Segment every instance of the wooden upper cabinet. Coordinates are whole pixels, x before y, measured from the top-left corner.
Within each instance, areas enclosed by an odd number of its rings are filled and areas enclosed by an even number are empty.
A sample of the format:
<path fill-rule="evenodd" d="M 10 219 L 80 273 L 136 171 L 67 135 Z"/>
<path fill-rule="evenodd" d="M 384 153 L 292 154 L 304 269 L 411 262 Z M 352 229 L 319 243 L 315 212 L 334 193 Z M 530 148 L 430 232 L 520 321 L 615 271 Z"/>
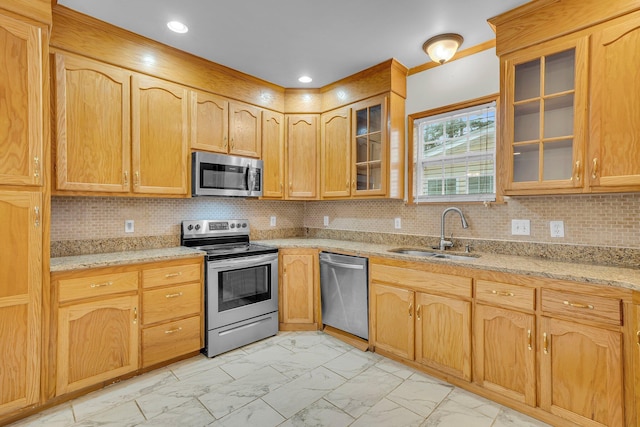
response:
<path fill-rule="evenodd" d="M 230 141 L 229 154 L 242 156 L 259 158 L 261 153 L 261 109 L 250 105 L 234 101 L 229 102 L 229 137 Z"/>
<path fill-rule="evenodd" d="M 262 149 L 263 171 L 263 198 L 267 198 L 280 199 L 284 198 L 285 163 L 284 159 L 285 143 L 285 127 L 283 114 L 265 110 L 262 114 Z"/>
<path fill-rule="evenodd" d="M 312 200 L 318 198 L 318 151 L 319 127 L 318 123 L 319 115 L 315 114 L 305 114 L 301 115 L 287 115 L 287 178 L 286 199 L 308 199 Z"/>
<path fill-rule="evenodd" d="M 611 22 L 594 33 L 592 39 L 590 130 L 590 144 L 588 178 L 593 191 L 640 191 L 640 122 L 638 114 L 640 110 L 640 78 L 635 71 L 640 68 L 640 12 L 635 12 Z"/>
<path fill-rule="evenodd" d="M 195 150 L 202 150 L 223 153 L 227 153 L 229 146 L 228 120 L 229 114 L 229 103 L 225 98 L 205 92 L 197 91 L 191 91 L 191 103 L 190 107 L 191 119 L 191 148 Z"/>
<path fill-rule="evenodd" d="M 129 192 L 131 187 L 130 134 L 130 85 L 131 73 L 126 70 L 74 55 L 56 53 L 55 59 L 56 157 L 56 189 L 63 190 L 102 192 Z"/>
<path fill-rule="evenodd" d="M 0 358 L 2 365 L 2 375 L 0 375 L 0 416 L 37 403 L 40 395 L 42 282 L 42 247 L 43 241 L 41 213 L 42 207 L 42 195 L 38 192 L 17 192 L 0 190 L 0 222 L 3 226 L 0 230 L 0 316 Z"/>
<path fill-rule="evenodd" d="M 44 78 L 43 61 L 43 49 L 46 49 L 46 28 L 20 19 L 16 15 L 0 13 L 0 68 L 0 87 L 2 110 L 0 117 L 0 184 L 11 185 L 30 185 L 41 186 L 43 182 L 43 121 L 44 109 L 48 102 L 43 99 Z"/>
<path fill-rule="evenodd" d="M 320 163 L 321 173 L 321 198 L 336 198 L 349 197 L 351 193 L 351 109 L 348 107 L 321 114 L 321 159 Z"/>
<path fill-rule="evenodd" d="M 574 38 L 568 37 L 519 51 L 504 58 L 504 79 L 501 91 L 506 118 L 503 132 L 504 146 L 503 158 L 505 190 L 507 194 L 531 191 L 545 192 L 545 190 L 568 192 L 581 192 L 585 182 L 585 170 L 584 159 L 586 143 L 587 68 L 588 46 L 586 38 Z"/>
<path fill-rule="evenodd" d="M 188 90 L 182 86 L 152 77 L 134 74 L 132 80 L 132 153 L 133 191 L 139 193 L 153 193 L 187 195 L 188 145 Z"/>
<path fill-rule="evenodd" d="M 597 327 L 582 325 L 567 321 L 542 316 L 540 324 L 541 355 L 540 370 L 540 407 L 545 410 L 579 425 L 592 427 L 624 425 L 622 341 L 620 332 Z"/>

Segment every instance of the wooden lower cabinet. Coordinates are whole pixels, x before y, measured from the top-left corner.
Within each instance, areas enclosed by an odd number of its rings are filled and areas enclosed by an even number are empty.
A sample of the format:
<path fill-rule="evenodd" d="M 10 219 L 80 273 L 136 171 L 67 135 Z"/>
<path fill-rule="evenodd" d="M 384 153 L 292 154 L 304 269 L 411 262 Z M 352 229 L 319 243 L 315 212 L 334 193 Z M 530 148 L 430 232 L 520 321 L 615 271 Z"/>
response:
<path fill-rule="evenodd" d="M 318 251 L 314 249 L 281 249 L 279 253 L 279 275 L 280 279 L 279 300 L 279 316 L 280 330 L 310 330 L 317 329 L 320 322 L 319 297 L 319 266 Z"/>
<path fill-rule="evenodd" d="M 370 289 L 370 326 L 371 324 L 370 344 L 376 348 L 409 360 L 414 360 L 415 341 L 414 306 L 415 293 L 409 290 L 383 284 L 372 281 Z"/>
<path fill-rule="evenodd" d="M 165 323 L 155 326 L 144 328 L 142 334 L 142 364 L 143 368 L 157 364 L 164 361 L 173 359 L 179 356 L 192 352 L 197 351 L 202 348 L 201 341 L 201 316 L 193 316 L 188 318 L 178 320 Z"/>
<path fill-rule="evenodd" d="M 581 426 L 624 426 L 622 350 L 622 337 L 620 332 L 543 316 L 540 322 L 542 352 L 540 362 L 540 384 L 541 408 Z"/>
<path fill-rule="evenodd" d="M 489 390 L 495 391 L 516 401 L 532 406 L 536 406 L 536 389 L 535 315 L 477 303 L 474 315 L 474 339 L 475 349 L 474 372 L 474 381 Z"/>
<path fill-rule="evenodd" d="M 138 367 L 138 296 L 135 294 L 72 304 L 58 309 L 57 373 L 56 394 L 60 395 L 111 379 L 135 371 Z"/>
<path fill-rule="evenodd" d="M 448 297 L 432 295 L 418 292 L 416 296 L 415 332 L 416 336 L 415 343 L 416 351 L 415 358 L 417 362 L 438 370 L 444 373 L 470 381 L 471 377 L 471 302 Z"/>

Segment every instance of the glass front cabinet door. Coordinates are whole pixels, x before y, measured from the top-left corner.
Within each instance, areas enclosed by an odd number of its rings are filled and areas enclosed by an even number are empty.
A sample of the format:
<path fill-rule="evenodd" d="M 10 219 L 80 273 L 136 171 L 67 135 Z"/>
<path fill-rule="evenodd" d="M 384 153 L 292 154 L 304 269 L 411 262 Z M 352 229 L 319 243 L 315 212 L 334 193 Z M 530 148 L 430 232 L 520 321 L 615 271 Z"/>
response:
<path fill-rule="evenodd" d="M 386 176 L 387 124 L 388 120 L 387 109 L 387 98 L 382 96 L 357 104 L 353 108 L 352 118 L 353 122 L 354 142 L 353 148 L 352 195 L 386 195 Z"/>
<path fill-rule="evenodd" d="M 502 92 L 505 122 L 503 137 L 504 186 L 506 194 L 533 194 L 549 192 L 580 192 L 584 185 L 584 165 L 587 88 L 587 60 L 588 46 L 585 38 L 570 40 L 562 39 L 525 49 L 504 57 L 505 88 Z"/>

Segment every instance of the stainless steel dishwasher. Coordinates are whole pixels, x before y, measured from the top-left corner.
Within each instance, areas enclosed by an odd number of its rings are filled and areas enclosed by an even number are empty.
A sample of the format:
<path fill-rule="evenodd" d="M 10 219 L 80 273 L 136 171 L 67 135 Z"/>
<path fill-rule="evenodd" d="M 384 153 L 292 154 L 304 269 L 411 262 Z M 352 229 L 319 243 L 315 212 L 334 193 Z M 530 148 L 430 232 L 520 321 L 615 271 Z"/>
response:
<path fill-rule="evenodd" d="M 336 254 L 327 252 L 320 252 L 320 279 L 322 314 L 322 322 L 325 324 L 362 338 L 368 341 L 368 258 Z"/>

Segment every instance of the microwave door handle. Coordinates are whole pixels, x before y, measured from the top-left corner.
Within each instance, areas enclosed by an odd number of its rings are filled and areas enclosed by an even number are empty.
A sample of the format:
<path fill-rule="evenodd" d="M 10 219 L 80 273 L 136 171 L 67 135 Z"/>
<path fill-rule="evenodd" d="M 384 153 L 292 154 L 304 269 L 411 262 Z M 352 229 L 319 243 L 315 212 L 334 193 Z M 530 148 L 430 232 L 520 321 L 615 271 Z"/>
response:
<path fill-rule="evenodd" d="M 246 189 L 251 192 L 254 189 L 255 185 L 255 173 L 250 173 L 252 172 L 252 168 L 249 164 L 246 169 L 246 174 L 245 181 Z"/>

